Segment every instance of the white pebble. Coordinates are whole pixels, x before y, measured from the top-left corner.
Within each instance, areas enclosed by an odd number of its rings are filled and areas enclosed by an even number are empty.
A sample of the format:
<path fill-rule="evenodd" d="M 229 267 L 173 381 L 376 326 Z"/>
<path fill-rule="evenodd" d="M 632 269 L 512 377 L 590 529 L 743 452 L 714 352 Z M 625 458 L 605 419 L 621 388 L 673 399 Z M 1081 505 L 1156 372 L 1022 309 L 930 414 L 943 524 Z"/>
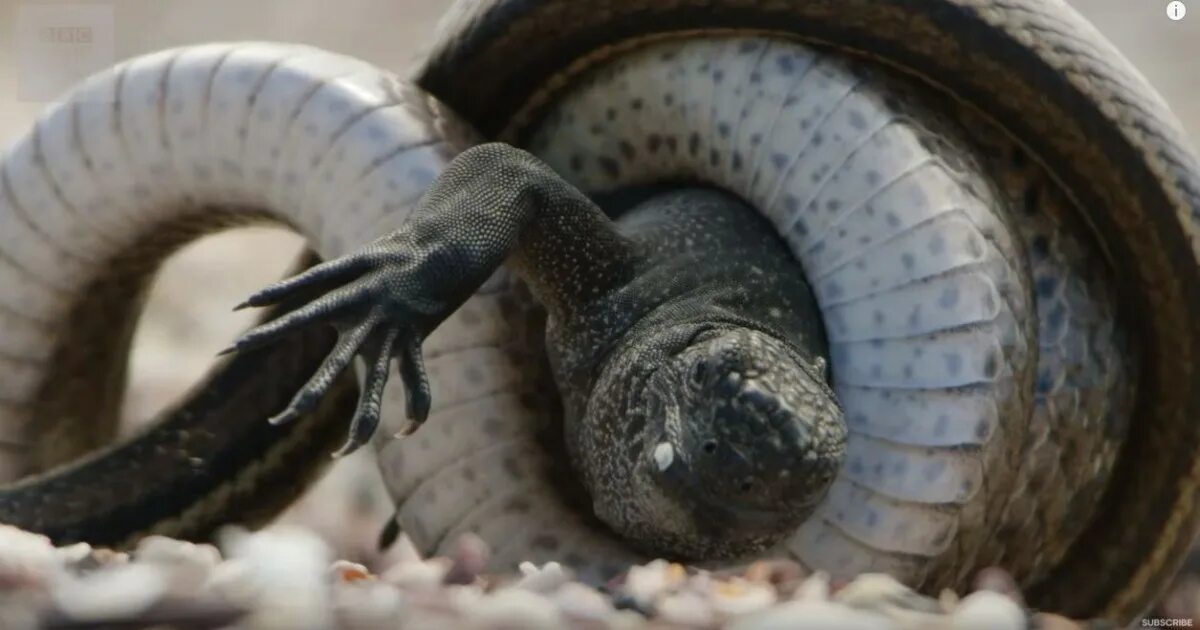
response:
<path fill-rule="evenodd" d="M 660 559 L 651 562 L 644 565 L 631 567 L 626 576 L 624 587 L 624 591 L 634 599 L 640 606 L 648 607 L 662 594 L 681 585 L 687 578 L 686 572 L 680 565 L 672 564 Z"/>
<path fill-rule="evenodd" d="M 851 609 L 833 602 L 804 600 L 800 601 L 793 600 L 757 613 L 741 616 L 726 626 L 730 630 L 893 630 L 898 627 L 890 620 L 877 614 Z"/>
<path fill-rule="evenodd" d="M 585 620 L 604 621 L 615 611 L 610 600 L 596 590 L 586 585 L 576 582 L 572 582 L 562 585 L 550 598 L 563 614 L 576 620 Z"/>
<path fill-rule="evenodd" d="M 242 560 L 248 568 L 251 578 L 260 588 L 250 624 L 257 628 L 328 628 L 332 623 L 332 611 L 325 571 L 330 562 L 331 551 L 324 542 L 309 531 L 293 527 L 280 526 L 267 531 L 251 533 L 228 531 L 222 534 L 221 539 L 227 556 Z"/>
<path fill-rule="evenodd" d="M 518 568 L 523 575 L 512 587 L 544 594 L 549 594 L 573 579 L 572 574 L 557 562 L 551 561 L 540 568 L 529 562 L 522 562 Z"/>
<path fill-rule="evenodd" d="M 177 594 L 186 595 L 192 593 L 207 582 L 213 569 L 221 562 L 220 553 L 213 545 L 199 544 L 158 536 L 149 536 L 139 541 L 133 556 L 138 562 L 160 566 L 169 575 L 170 591 Z"/>
<path fill-rule="evenodd" d="M 715 582 L 709 590 L 711 606 L 720 613 L 727 616 L 732 616 L 750 613 L 774 604 L 778 598 L 774 586 L 753 582 L 740 578 L 735 577 L 725 582 Z"/>
<path fill-rule="evenodd" d="M 655 611 L 658 617 L 665 622 L 686 626 L 707 626 L 712 625 L 718 620 L 710 601 L 698 594 L 690 591 L 667 594 L 658 600 Z"/>
<path fill-rule="evenodd" d="M 56 548 L 56 554 L 60 562 L 65 565 L 75 565 L 87 559 L 92 554 L 92 546 L 86 543 L 82 542 Z"/>
<path fill-rule="evenodd" d="M 1002 594 L 991 591 L 981 590 L 966 596 L 951 613 L 951 626 L 957 630 L 1024 630 L 1027 626 L 1027 618 L 1025 612 L 1010 598 Z"/>
<path fill-rule="evenodd" d="M 429 560 L 397 564 L 386 571 L 381 579 L 404 590 L 423 592 L 432 591 L 440 588 L 451 564 L 446 558 L 435 558 Z"/>
<path fill-rule="evenodd" d="M 77 621 L 102 621 L 116 618 L 133 617 L 150 608 L 166 593 L 166 576 L 162 569 L 153 565 L 124 564 L 89 573 L 80 577 L 66 577 L 58 582 L 52 594 L 53 601 L 57 608 L 70 618 Z"/>
<path fill-rule="evenodd" d="M 833 596 L 833 600 L 855 608 L 880 611 L 895 608 L 911 611 L 928 612 L 940 612 L 941 607 L 938 601 L 918 593 L 889 575 L 880 573 L 866 573 L 858 576 Z"/>
<path fill-rule="evenodd" d="M 46 583 L 59 574 L 61 570 L 59 553 L 47 537 L 31 533 L 6 525 L 0 525 L 0 577 L 8 584 L 27 585 L 32 586 Z"/>
<path fill-rule="evenodd" d="M 338 583 L 334 585 L 334 610 L 338 628 L 355 629 L 369 629 L 395 627 L 401 613 L 403 600 L 399 592 L 393 587 L 383 583 L 371 581 L 361 581 L 350 583 Z"/>
<path fill-rule="evenodd" d="M 829 599 L 830 593 L 830 578 L 829 574 L 823 571 L 817 571 L 802 582 L 793 595 L 793 599 L 803 601 L 824 601 Z"/>
<path fill-rule="evenodd" d="M 479 628 L 548 629 L 562 627 L 565 623 L 555 605 L 545 598 L 528 590 L 518 589 L 505 589 L 478 600 L 468 612 L 469 625 Z"/>

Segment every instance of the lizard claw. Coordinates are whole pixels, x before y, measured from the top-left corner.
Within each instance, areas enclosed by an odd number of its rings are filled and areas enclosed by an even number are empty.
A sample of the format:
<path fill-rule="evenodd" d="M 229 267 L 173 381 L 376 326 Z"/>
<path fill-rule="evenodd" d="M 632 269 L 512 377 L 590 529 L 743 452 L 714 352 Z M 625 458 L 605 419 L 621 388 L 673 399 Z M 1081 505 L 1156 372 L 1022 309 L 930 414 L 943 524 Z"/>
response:
<path fill-rule="evenodd" d="M 427 418 L 431 404 L 430 386 L 420 347 L 429 328 L 430 313 L 442 311 L 429 296 L 422 297 L 419 266 L 413 265 L 408 257 L 391 254 L 397 245 L 382 238 L 362 251 L 320 265 L 254 293 L 240 306 L 264 306 L 319 296 L 285 315 L 250 329 L 221 354 L 252 349 L 281 340 L 299 328 L 318 323 L 332 324 L 339 331 L 337 342 L 319 368 L 283 410 L 268 420 L 273 424 L 287 423 L 313 410 L 356 356 L 364 359 L 367 369 L 360 398 L 350 425 L 348 439 L 332 457 L 343 457 L 366 444 L 379 426 L 383 394 L 393 358 L 397 360 L 406 391 L 408 418 L 417 426 Z M 414 294 L 418 300 L 409 299 L 405 294 Z"/>

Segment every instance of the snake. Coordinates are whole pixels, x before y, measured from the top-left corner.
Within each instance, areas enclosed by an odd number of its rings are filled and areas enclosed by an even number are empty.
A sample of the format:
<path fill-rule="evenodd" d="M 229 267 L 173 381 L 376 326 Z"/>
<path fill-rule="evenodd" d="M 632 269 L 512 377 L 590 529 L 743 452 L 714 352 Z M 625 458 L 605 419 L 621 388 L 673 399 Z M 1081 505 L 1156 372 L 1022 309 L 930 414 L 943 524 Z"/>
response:
<path fill-rule="evenodd" d="M 421 312 L 442 311 L 416 351 L 405 345 L 398 380 L 381 388 L 378 364 L 336 374 L 325 369 L 357 327 L 286 326 L 330 303 L 305 293 L 327 274 L 397 255 L 399 236 L 439 222 L 426 210 L 470 198 L 463 163 L 487 155 L 565 185 L 561 198 L 637 213 L 666 187 L 705 207 L 703 187 L 731 196 L 770 225 L 808 283 L 825 339 L 807 352 L 806 375 L 824 372 L 845 426 L 836 476 L 797 514 L 794 529 L 728 552 L 789 556 L 837 575 L 884 570 L 928 591 L 963 584 L 981 567 L 996 563 L 1012 570 L 1034 606 L 1074 615 L 1130 619 L 1146 608 L 1180 565 L 1196 525 L 1196 356 L 1198 161 L 1178 121 L 1135 68 L 1083 18 L 1056 0 L 491 0 L 457 3 L 445 14 L 428 57 L 410 81 L 346 57 L 303 46 L 232 42 L 174 49 L 132 59 L 94 76 L 45 113 L 0 162 L 0 426 L 8 484 L 0 492 L 0 519 L 67 541 L 121 544 L 150 533 L 202 538 L 225 521 L 264 522 L 301 492 L 351 431 L 351 448 L 370 438 L 403 529 L 423 551 L 438 551 L 469 530 L 495 545 L 494 566 L 559 558 L 583 574 L 603 575 L 664 548 L 611 524 L 623 518 L 589 510 L 601 490 L 563 420 L 573 403 L 547 331 L 546 289 L 519 261 L 474 278 L 469 293 Z M 146 288 L 162 258 L 200 234 L 259 221 L 282 223 L 306 236 L 318 266 L 250 301 L 279 302 L 256 331 L 288 330 L 287 341 L 238 349 L 151 429 L 112 445 L 128 345 Z M 648 460 L 669 471 L 681 449 L 666 441 Z M 609 437 L 588 444 L 617 452 L 635 441 Z M 501 160 L 487 139 L 529 151 Z M 298 399 L 318 373 L 321 395 Z"/>

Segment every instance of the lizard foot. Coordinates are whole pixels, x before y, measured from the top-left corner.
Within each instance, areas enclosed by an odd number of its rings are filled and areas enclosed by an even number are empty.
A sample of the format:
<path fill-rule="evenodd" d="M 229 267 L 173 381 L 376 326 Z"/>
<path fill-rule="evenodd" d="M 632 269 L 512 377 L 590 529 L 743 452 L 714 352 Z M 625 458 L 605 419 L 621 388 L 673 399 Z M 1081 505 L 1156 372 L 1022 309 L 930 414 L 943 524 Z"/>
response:
<path fill-rule="evenodd" d="M 309 381 L 297 392 L 287 407 L 269 420 L 273 425 L 290 421 L 315 408 L 339 375 L 360 355 L 368 366 L 362 393 L 350 425 L 348 440 L 333 456 L 345 456 L 365 444 L 378 427 L 383 394 L 393 358 L 397 359 L 405 388 L 410 425 L 403 433 L 410 433 L 427 418 L 432 402 L 420 344 L 446 308 L 422 289 L 427 285 L 416 257 L 405 253 L 400 233 L 378 240 L 356 253 L 324 263 L 261 290 L 251 296 L 236 309 L 264 306 L 309 299 L 307 303 L 280 317 L 249 330 L 221 354 L 254 349 L 278 341 L 302 327 L 320 323 L 333 325 L 338 333 L 338 342 Z"/>

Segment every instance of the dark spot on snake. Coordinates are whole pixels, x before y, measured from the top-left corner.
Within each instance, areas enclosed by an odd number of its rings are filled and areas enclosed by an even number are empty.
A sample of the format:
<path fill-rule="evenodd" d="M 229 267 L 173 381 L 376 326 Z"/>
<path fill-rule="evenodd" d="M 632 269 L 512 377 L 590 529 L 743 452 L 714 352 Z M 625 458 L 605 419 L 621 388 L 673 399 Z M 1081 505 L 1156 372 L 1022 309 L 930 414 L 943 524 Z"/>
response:
<path fill-rule="evenodd" d="M 975 434 L 978 439 L 982 440 L 986 438 L 990 429 L 990 423 L 985 419 L 980 419 L 975 428 Z"/>
<path fill-rule="evenodd" d="M 719 84 L 723 81 L 724 75 L 724 71 L 719 69 L 713 72 L 712 76 L 714 83 Z"/>
<path fill-rule="evenodd" d="M 724 138 L 728 138 L 731 132 L 731 125 L 727 122 L 719 122 L 717 126 L 718 133 L 720 137 Z"/>
<path fill-rule="evenodd" d="M 688 142 L 688 150 L 691 155 L 694 156 L 698 155 L 701 139 L 697 132 L 694 132 L 689 135 Z"/>
<path fill-rule="evenodd" d="M 882 179 L 881 174 L 876 170 L 868 170 L 865 175 L 865 180 L 868 185 L 875 186 L 879 184 Z"/>
<path fill-rule="evenodd" d="M 740 152 L 735 151 L 732 156 L 731 162 L 733 171 L 738 172 L 742 170 L 743 166 L 743 159 Z"/>
<path fill-rule="evenodd" d="M 777 64 L 780 70 L 783 74 L 791 74 L 794 70 L 794 60 L 791 55 L 780 55 L 777 59 Z"/>
<path fill-rule="evenodd" d="M 1030 251 L 1032 257 L 1039 260 L 1046 258 L 1049 254 L 1050 247 L 1048 238 L 1044 235 L 1038 235 L 1031 240 Z"/>
<path fill-rule="evenodd" d="M 472 482 L 476 480 L 477 474 L 473 467 L 464 467 L 462 471 L 462 476 L 464 480 L 468 482 Z"/>
<path fill-rule="evenodd" d="M 673 136 L 667 136 L 663 139 L 668 149 L 672 154 L 676 153 L 677 149 L 677 139 Z"/>
<path fill-rule="evenodd" d="M 883 367 L 879 364 L 873 364 L 870 370 L 870 375 L 872 379 L 878 380 L 882 378 L 883 372 Z"/>
<path fill-rule="evenodd" d="M 963 360 L 960 354 L 954 353 L 946 353 L 944 356 L 945 367 L 948 375 L 953 376 L 958 376 L 961 372 Z"/>
<path fill-rule="evenodd" d="M 576 172 L 582 171 L 583 167 L 583 161 L 582 157 L 578 154 L 573 154 L 569 159 L 569 165 L 570 169 Z"/>
<path fill-rule="evenodd" d="M 843 291 L 839 283 L 835 281 L 831 281 L 826 288 L 826 292 L 830 298 L 835 299 L 842 295 Z"/>
<path fill-rule="evenodd" d="M 623 157 L 627 160 L 632 160 L 636 155 L 636 150 L 632 144 L 625 140 L 621 140 L 618 144 L 618 147 Z"/>
<path fill-rule="evenodd" d="M 788 155 L 780 153 L 776 153 L 771 156 L 771 160 L 772 164 L 777 170 L 781 170 L 785 168 L 787 164 L 788 160 Z"/>
<path fill-rule="evenodd" d="M 508 456 L 503 460 L 502 465 L 503 469 L 514 479 L 519 479 L 523 478 L 524 474 L 517 459 L 513 456 Z"/>
<path fill-rule="evenodd" d="M 756 146 L 761 144 L 763 137 L 761 133 L 753 133 L 750 137 L 751 144 Z"/>
<path fill-rule="evenodd" d="M 602 156 L 597 159 L 599 165 L 610 178 L 617 178 L 620 173 L 620 167 L 618 162 L 612 158 L 607 156 Z"/>
<path fill-rule="evenodd" d="M 797 233 L 801 236 L 807 236 L 808 230 L 806 222 L 801 218 L 796 220 L 795 224 L 795 229 Z"/>
<path fill-rule="evenodd" d="M 796 213 L 799 209 L 799 201 L 796 196 L 789 194 L 783 198 L 784 209 L 790 213 Z"/>
<path fill-rule="evenodd" d="M 940 234 L 936 234 L 929 240 L 928 248 L 931 254 L 936 255 L 942 254 L 945 250 L 945 238 Z"/>
<path fill-rule="evenodd" d="M 753 84 L 757 84 L 761 82 L 763 77 L 761 72 L 756 71 L 749 74 L 749 81 Z"/>
<path fill-rule="evenodd" d="M 602 135 L 604 130 L 603 126 L 599 124 L 594 124 L 589 127 L 590 134 L 598 136 Z"/>
<path fill-rule="evenodd" d="M 610 122 L 614 121 L 617 117 L 617 112 L 615 108 L 609 107 L 606 111 L 606 119 Z"/>
<path fill-rule="evenodd" d="M 873 320 L 875 325 L 879 326 L 884 324 L 885 320 L 885 315 L 882 310 L 875 310 L 873 314 Z"/>
<path fill-rule="evenodd" d="M 939 297 L 938 304 L 945 309 L 952 309 L 959 303 L 960 297 L 960 292 L 957 286 L 952 286 L 944 289 Z"/>
<path fill-rule="evenodd" d="M 479 384 L 484 380 L 482 371 L 478 365 L 471 364 L 466 367 L 464 371 L 464 376 L 467 381 L 472 384 Z"/>
<path fill-rule="evenodd" d="M 652 133 L 647 136 L 646 143 L 647 150 L 652 154 L 657 152 L 662 143 L 662 138 L 657 134 Z"/>
<path fill-rule="evenodd" d="M 744 54 L 754 52 L 760 48 L 760 42 L 753 40 L 748 40 L 740 43 L 738 49 L 739 52 Z"/>
<path fill-rule="evenodd" d="M 716 149 L 710 149 L 709 156 L 709 162 L 712 167 L 718 167 L 720 163 L 720 152 Z"/>
<path fill-rule="evenodd" d="M 983 369 L 985 377 L 990 378 L 994 377 L 998 373 L 999 365 L 999 358 L 996 352 L 994 351 L 989 353 L 985 360 Z"/>
<path fill-rule="evenodd" d="M 642 98 L 635 98 L 630 101 L 630 108 L 635 111 L 638 111 L 642 109 L 644 105 L 644 102 Z"/>
<path fill-rule="evenodd" d="M 856 110 L 851 110 L 848 115 L 848 121 L 852 128 L 860 131 L 866 127 L 866 120 L 862 113 Z"/>
<path fill-rule="evenodd" d="M 674 105 L 674 97 L 673 93 L 666 93 L 663 98 L 664 105 L 668 107 Z"/>
<path fill-rule="evenodd" d="M 1038 298 L 1047 299 L 1053 297 L 1054 293 L 1058 286 L 1058 279 L 1053 276 L 1045 276 L 1035 280 L 1035 293 Z"/>
<path fill-rule="evenodd" d="M 840 209 L 841 205 L 840 200 L 836 199 L 829 199 L 825 205 L 827 211 L 831 213 L 836 213 Z"/>

